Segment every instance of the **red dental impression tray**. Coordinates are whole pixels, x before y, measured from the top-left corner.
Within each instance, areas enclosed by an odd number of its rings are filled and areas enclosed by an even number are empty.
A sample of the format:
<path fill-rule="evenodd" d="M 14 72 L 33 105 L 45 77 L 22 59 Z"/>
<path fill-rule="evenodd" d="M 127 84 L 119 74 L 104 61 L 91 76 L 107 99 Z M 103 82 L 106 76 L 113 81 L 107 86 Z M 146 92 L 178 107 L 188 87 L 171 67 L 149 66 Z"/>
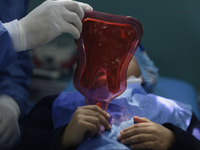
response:
<path fill-rule="evenodd" d="M 110 101 L 124 92 L 126 88 L 127 81 L 127 70 L 129 63 L 133 56 L 139 44 L 142 37 L 143 30 L 142 26 L 139 21 L 131 17 L 120 16 L 107 14 L 94 11 L 90 13 L 86 13 L 83 22 L 83 27 L 81 36 L 76 42 L 78 57 L 78 61 L 76 69 L 74 74 L 73 81 L 75 87 L 78 91 L 84 95 L 87 104 L 92 105 L 101 105 L 102 109 L 106 110 Z"/>

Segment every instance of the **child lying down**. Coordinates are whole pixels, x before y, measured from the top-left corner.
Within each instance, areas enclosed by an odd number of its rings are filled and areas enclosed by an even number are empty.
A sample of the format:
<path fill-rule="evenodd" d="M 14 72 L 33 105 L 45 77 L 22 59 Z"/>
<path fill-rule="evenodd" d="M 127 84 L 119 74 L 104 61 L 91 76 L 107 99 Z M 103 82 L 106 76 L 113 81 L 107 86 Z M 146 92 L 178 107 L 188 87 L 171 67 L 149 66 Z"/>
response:
<path fill-rule="evenodd" d="M 59 95 L 45 97 L 34 106 L 30 113 L 19 144 L 14 147 L 13 150 L 45 150 L 49 149 L 56 150 L 77 149 L 79 150 L 84 149 L 88 150 L 95 149 L 99 150 L 110 149 L 134 149 L 177 150 L 179 149 L 184 150 L 189 149 L 196 150 L 200 149 L 200 125 L 199 121 L 192 111 L 190 106 L 179 102 L 161 97 L 151 94 L 147 94 L 145 90 L 151 90 L 157 78 L 157 69 L 143 52 L 137 50 L 137 52 L 130 63 L 127 74 L 128 76 L 133 75 L 136 77 L 142 77 L 143 85 L 138 84 L 140 80 L 133 78 L 129 78 L 126 91 L 120 96 L 112 100 L 108 106 L 107 113 L 95 105 L 89 105 L 85 106 L 85 99 L 80 93 L 76 92 L 72 93 L 68 92 L 63 92 Z"/>
<path fill-rule="evenodd" d="M 185 104 L 150 94 L 146 94 L 141 85 L 135 84 L 128 84 L 127 90 L 122 95 L 111 101 L 106 112 L 94 105 L 89 105 L 85 106 L 85 101 L 83 96 L 79 92 L 72 93 L 64 92 L 57 96 L 52 96 L 46 97 L 34 106 L 29 115 L 26 126 L 24 130 L 20 144 L 13 148 L 14 150 L 49 149 L 59 150 L 60 149 L 131 149 L 152 149 L 159 150 L 172 149 L 176 150 L 179 149 L 184 150 L 188 149 L 197 150 L 200 148 L 200 124 L 198 120 L 191 110 L 190 106 Z"/>

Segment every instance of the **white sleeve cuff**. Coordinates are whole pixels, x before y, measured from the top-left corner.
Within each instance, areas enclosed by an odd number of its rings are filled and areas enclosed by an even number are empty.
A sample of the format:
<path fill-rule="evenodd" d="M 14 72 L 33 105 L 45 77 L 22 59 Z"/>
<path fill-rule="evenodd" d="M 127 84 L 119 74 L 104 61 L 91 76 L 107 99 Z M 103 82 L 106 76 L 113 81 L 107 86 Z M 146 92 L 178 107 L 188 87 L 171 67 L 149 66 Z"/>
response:
<path fill-rule="evenodd" d="M 11 111 L 12 111 L 14 115 L 15 115 L 18 120 L 21 112 L 20 109 L 20 108 L 18 104 L 12 97 L 8 95 L 3 94 L 1 95 L 0 96 L 0 106 L 6 107 Z"/>
<path fill-rule="evenodd" d="M 12 21 L 7 23 L 3 23 L 4 26 L 8 31 L 11 37 L 13 45 L 15 51 L 17 52 L 21 51 L 21 41 L 20 32 L 18 24 L 18 20 L 14 20 Z"/>

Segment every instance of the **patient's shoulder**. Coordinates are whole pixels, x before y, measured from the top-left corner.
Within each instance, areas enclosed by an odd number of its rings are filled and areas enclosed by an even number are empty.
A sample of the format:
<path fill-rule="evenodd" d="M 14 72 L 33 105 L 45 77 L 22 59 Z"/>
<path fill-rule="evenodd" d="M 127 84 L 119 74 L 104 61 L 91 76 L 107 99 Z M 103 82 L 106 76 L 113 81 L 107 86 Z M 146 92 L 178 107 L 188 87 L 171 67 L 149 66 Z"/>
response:
<path fill-rule="evenodd" d="M 41 113 L 41 111 L 52 111 L 52 106 L 55 100 L 58 96 L 59 95 L 54 95 L 50 96 L 47 96 L 37 102 L 31 110 L 29 114 L 29 115 L 37 113 Z"/>

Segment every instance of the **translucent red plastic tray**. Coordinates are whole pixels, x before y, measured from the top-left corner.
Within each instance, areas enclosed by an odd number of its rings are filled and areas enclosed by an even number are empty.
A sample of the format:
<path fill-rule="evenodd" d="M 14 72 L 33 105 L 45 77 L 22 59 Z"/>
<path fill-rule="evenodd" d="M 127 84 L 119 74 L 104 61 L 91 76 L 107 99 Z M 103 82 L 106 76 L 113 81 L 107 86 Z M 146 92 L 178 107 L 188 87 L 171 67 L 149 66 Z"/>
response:
<path fill-rule="evenodd" d="M 81 36 L 76 42 L 78 56 L 78 60 L 76 69 L 74 74 L 73 81 L 75 87 L 78 91 L 84 95 L 87 104 L 100 106 L 102 109 L 106 110 L 109 103 L 112 99 L 118 96 L 124 92 L 126 88 L 127 72 L 128 65 L 134 54 L 139 44 L 142 37 L 143 31 L 142 26 L 139 21 L 132 17 L 120 16 L 102 13 L 94 11 L 90 13 L 86 13 L 83 22 L 83 27 L 82 31 Z"/>

